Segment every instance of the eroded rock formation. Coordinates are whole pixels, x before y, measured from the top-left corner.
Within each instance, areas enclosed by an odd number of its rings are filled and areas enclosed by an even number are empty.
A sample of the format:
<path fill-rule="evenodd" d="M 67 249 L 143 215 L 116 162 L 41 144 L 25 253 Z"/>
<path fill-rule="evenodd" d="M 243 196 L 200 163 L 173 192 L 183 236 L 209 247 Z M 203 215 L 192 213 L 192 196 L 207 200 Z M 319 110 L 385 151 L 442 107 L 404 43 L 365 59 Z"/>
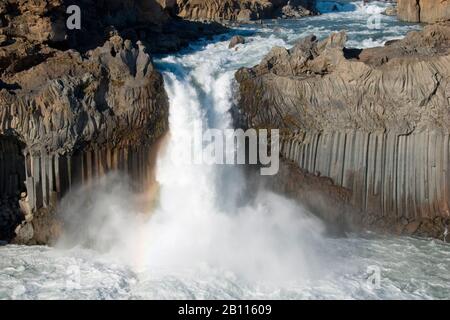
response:
<path fill-rule="evenodd" d="M 154 69 L 150 56 L 143 45 L 139 42 L 135 45 L 130 41 L 115 35 L 101 47 L 89 52 L 83 57 L 79 52 L 73 51 L 57 52 L 51 57 L 33 68 L 4 77 L 5 82 L 14 85 L 0 90 L 0 134 L 13 137 L 24 145 L 21 151 L 26 175 L 26 187 L 30 206 L 35 210 L 52 207 L 65 192 L 78 183 L 88 181 L 113 169 L 122 169 L 126 172 L 130 171 L 134 180 L 142 184 L 146 184 L 146 168 L 151 146 L 167 129 L 168 102 L 164 89 L 161 75 Z M 9 157 L 3 163 L 14 163 L 15 158 Z M 40 239 L 43 243 L 48 239 Z"/>
<path fill-rule="evenodd" d="M 434 22 L 450 20 L 450 0 L 398 0 L 398 17 L 402 20 L 412 22 L 417 22 L 434 23 Z"/>
<path fill-rule="evenodd" d="M 230 41 L 229 46 L 230 49 L 234 48 L 239 44 L 245 44 L 246 41 L 244 37 L 240 36 L 233 36 Z"/>
<path fill-rule="evenodd" d="M 268 19 L 282 17 L 287 18 L 300 17 L 310 15 L 315 11 L 315 0 L 178 0 L 178 15 L 183 18 L 193 20 L 222 20 L 245 21 L 263 19 Z"/>
<path fill-rule="evenodd" d="M 427 26 L 422 32 L 411 32 L 404 40 L 391 42 L 384 47 L 362 50 L 345 48 L 346 36 L 344 32 L 334 34 L 324 41 L 319 41 L 313 36 L 300 40 L 293 49 L 274 48 L 257 67 L 240 70 L 236 76 L 240 84 L 240 106 L 245 126 L 260 128 L 280 128 L 283 137 L 282 154 L 285 159 L 294 162 L 299 169 L 317 177 L 331 178 L 334 184 L 351 192 L 350 203 L 354 210 L 342 213 L 349 224 L 394 231 L 430 235 L 441 238 L 450 217 L 450 23 Z M 291 193 L 296 193 L 295 184 L 293 180 Z"/>
<path fill-rule="evenodd" d="M 154 141 L 164 133 L 167 128 L 167 116 L 168 104 L 161 75 L 154 70 L 150 56 L 145 51 L 145 47 L 139 43 L 135 46 L 129 41 L 116 36 L 111 38 L 104 46 L 88 53 L 85 59 L 76 51 L 59 52 L 32 69 L 17 73 L 7 79 L 9 83 L 13 83 L 18 89 L 4 90 L 0 91 L 0 102 L 3 107 L 0 111 L 1 127 L 0 132 L 13 135 L 26 145 L 23 150 L 27 175 L 26 182 L 29 200 L 32 208 L 45 208 L 55 204 L 55 200 L 82 179 L 87 180 L 123 165 L 123 170 L 139 170 L 132 176 L 138 180 L 145 177 L 145 171 L 138 171 L 147 164 L 145 154 Z"/>
<path fill-rule="evenodd" d="M 29 59 L 34 59 L 38 56 L 46 55 L 47 46 L 58 49 L 65 49 L 72 48 L 83 52 L 100 46 L 109 39 L 112 34 L 118 34 L 135 42 L 140 39 L 151 53 L 162 53 L 180 49 L 191 41 L 200 37 L 213 35 L 227 30 L 216 23 L 206 24 L 191 22 L 173 18 L 174 13 L 176 7 L 174 1 L 164 0 L 102 0 L 98 1 L 90 0 L 5 0 L 0 3 L 0 42 L 2 46 L 16 44 L 12 53 L 18 49 Z M 81 30 L 67 30 L 66 25 L 66 19 L 70 16 L 66 12 L 66 8 L 73 4 L 78 5 L 81 9 Z M 18 60 L 10 58 L 10 61 Z"/>

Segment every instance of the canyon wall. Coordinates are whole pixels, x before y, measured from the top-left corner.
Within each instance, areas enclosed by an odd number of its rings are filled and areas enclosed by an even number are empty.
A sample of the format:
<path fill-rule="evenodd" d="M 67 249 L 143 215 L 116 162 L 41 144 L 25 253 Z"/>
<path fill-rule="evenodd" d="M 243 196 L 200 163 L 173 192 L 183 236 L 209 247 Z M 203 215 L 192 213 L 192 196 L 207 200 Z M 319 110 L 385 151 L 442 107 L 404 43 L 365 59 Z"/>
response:
<path fill-rule="evenodd" d="M 293 49 L 275 48 L 255 68 L 241 69 L 236 75 L 240 88 L 240 109 L 245 127 L 281 128 L 283 158 L 296 164 L 297 168 L 313 176 L 329 178 L 335 185 L 351 192 L 348 203 L 353 209 L 342 212 L 349 225 L 441 237 L 450 218 L 450 130 L 450 24 L 427 26 L 422 32 L 411 32 L 404 40 L 389 42 L 385 47 L 362 50 L 345 49 L 346 36 L 344 32 L 334 34 L 324 41 L 319 41 L 313 36 L 300 40 Z M 291 193 L 295 193 L 296 184 L 291 181 Z M 334 210 L 332 205 L 327 210 Z"/>
<path fill-rule="evenodd" d="M 20 152 L 14 151 L 15 156 L 8 156 L 7 147 L 2 148 L 3 162 L 8 167 L 14 166 L 18 154 L 22 156 L 25 174 L 26 200 L 34 217 L 30 222 L 34 228 L 35 235 L 31 237 L 28 230 L 25 241 L 34 240 L 45 244 L 51 235 L 43 235 L 51 226 L 48 212 L 44 212 L 45 224 L 39 224 L 40 209 L 53 209 L 64 194 L 79 183 L 85 183 L 112 170 L 118 170 L 129 173 L 137 185 L 142 187 L 148 185 L 150 172 L 149 161 L 152 145 L 167 131 L 168 103 L 162 77 L 154 68 L 150 56 L 141 42 L 135 44 L 118 36 L 114 36 L 101 47 L 89 52 L 84 56 L 73 50 L 62 52 L 57 51 L 43 62 L 29 69 L 4 76 L 3 88 L 0 92 L 0 136 L 14 139 L 22 146 Z M 17 180 L 13 179 L 8 189 L 17 189 Z M 8 181 L 3 173 L 0 180 Z M 42 226 L 38 233 L 37 225 L 45 226 L 46 231 Z"/>
<path fill-rule="evenodd" d="M 315 0 L 177 0 L 178 10 L 177 14 L 184 19 L 199 20 L 221 20 L 244 21 L 263 19 L 300 17 L 310 15 L 315 11 Z"/>
<path fill-rule="evenodd" d="M 22 153 L 22 146 L 14 137 L 0 136 L 0 230 L 1 240 L 11 239 L 15 237 L 15 229 L 24 219 L 24 214 L 20 208 L 20 198 L 22 193 L 26 191 L 24 183 L 25 179 L 25 172 L 24 157 Z"/>
<path fill-rule="evenodd" d="M 450 20 L 450 0 L 398 0 L 398 15 L 399 19 L 406 21 L 413 22 L 419 22 L 432 23 L 440 21 Z"/>

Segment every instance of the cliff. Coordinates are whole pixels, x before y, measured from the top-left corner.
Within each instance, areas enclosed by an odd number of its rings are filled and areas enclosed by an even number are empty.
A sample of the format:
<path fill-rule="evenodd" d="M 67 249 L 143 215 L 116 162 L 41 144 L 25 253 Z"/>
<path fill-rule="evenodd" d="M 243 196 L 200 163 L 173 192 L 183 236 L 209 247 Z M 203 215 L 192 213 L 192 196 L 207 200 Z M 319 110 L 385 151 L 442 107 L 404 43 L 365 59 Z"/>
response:
<path fill-rule="evenodd" d="M 450 20 L 450 0 L 398 0 L 398 16 L 400 20 L 412 22 L 419 22 L 432 23 L 442 21 Z"/>
<path fill-rule="evenodd" d="M 177 0 L 178 9 L 177 14 L 184 19 L 197 20 L 220 20 L 245 21 L 263 19 L 300 17 L 310 15 L 315 11 L 315 0 L 222 0 Z"/>
<path fill-rule="evenodd" d="M 17 243 L 50 243 L 59 233 L 59 224 L 55 212 L 59 200 L 71 189 L 94 180 L 110 171 L 120 171 L 130 176 L 135 188 L 139 190 L 148 187 L 152 180 L 151 158 L 158 141 L 168 129 L 168 100 L 161 75 L 154 68 L 151 54 L 179 49 L 199 37 L 212 35 L 226 30 L 218 25 L 184 21 L 173 17 L 174 1 L 154 0 L 103 0 L 99 1 L 89 0 L 74 1 L 66 0 L 7 0 L 0 2 L 0 241 L 13 241 Z M 82 15 L 81 30 L 67 30 L 66 25 L 66 8 L 72 4 L 80 5 Z"/>
<path fill-rule="evenodd" d="M 343 220 L 348 227 L 361 227 L 441 237 L 450 218 L 450 131 L 450 24 L 439 24 L 426 27 L 422 32 L 411 32 L 404 40 L 388 42 L 385 47 L 362 50 L 345 48 L 346 36 L 344 32 L 334 34 L 324 41 L 319 41 L 313 36 L 300 40 L 293 49 L 274 48 L 257 67 L 239 70 L 236 77 L 240 85 L 240 109 L 243 115 L 243 126 L 261 128 L 280 128 L 282 136 L 282 155 L 286 161 L 292 161 L 299 170 L 316 177 L 329 178 L 334 184 L 351 193 L 348 203 L 353 209 L 345 209 L 332 218 Z M 289 174 L 276 183 L 295 195 L 299 186 Z M 321 214 L 326 216 L 338 205 L 331 203 L 327 210 L 322 207 Z M 314 207 L 317 196 L 306 200 Z"/>

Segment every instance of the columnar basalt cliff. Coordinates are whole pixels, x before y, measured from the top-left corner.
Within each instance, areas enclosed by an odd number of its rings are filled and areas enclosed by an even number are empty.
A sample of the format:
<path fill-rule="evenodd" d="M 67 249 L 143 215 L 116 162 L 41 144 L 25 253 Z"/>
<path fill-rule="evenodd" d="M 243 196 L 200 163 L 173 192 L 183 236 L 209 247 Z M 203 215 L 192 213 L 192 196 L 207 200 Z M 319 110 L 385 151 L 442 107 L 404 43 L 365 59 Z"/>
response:
<path fill-rule="evenodd" d="M 147 167 L 151 146 L 167 129 L 168 104 L 161 75 L 154 70 L 150 57 L 140 42 L 134 47 L 132 43 L 117 36 L 112 38 L 102 47 L 88 53 L 84 59 L 77 51 L 58 52 L 52 57 L 32 69 L 19 72 L 5 78 L 6 82 L 15 84 L 12 88 L 0 91 L 0 134 L 13 137 L 25 146 L 21 149 L 26 176 L 25 185 L 31 211 L 54 206 L 59 198 L 79 182 L 86 182 L 111 170 L 119 168 L 130 173 L 138 185 L 146 185 L 149 171 Z M 9 191 L 17 192 L 16 184 L 22 179 L 8 163 L 17 161 L 14 156 L 3 160 L 11 169 L 6 174 L 14 184 Z M 46 242 L 47 236 L 42 235 L 44 231 L 35 230 L 41 242 Z M 8 182 L 8 177 L 1 177 Z"/>
<path fill-rule="evenodd" d="M 293 49 L 275 48 L 257 67 L 239 70 L 236 76 L 240 84 L 240 108 L 245 126 L 260 128 L 280 128 L 282 132 L 282 156 L 304 173 L 318 177 L 331 179 L 335 185 L 350 192 L 347 204 L 338 214 L 333 206 L 318 208 L 325 217 L 333 212 L 332 221 L 340 220 L 350 227 L 367 227 L 378 229 L 442 237 L 450 217 L 450 24 L 427 26 L 422 32 L 411 32 L 404 40 L 389 42 L 385 47 L 362 50 L 345 48 L 346 36 L 344 32 L 334 34 L 324 41 L 319 41 L 313 36 L 300 40 Z M 279 175 L 278 187 L 297 197 L 300 186 L 294 174 Z M 315 196 L 305 201 L 314 201 Z"/>
<path fill-rule="evenodd" d="M 450 0 L 398 0 L 398 17 L 402 20 L 412 22 L 417 22 L 434 23 L 434 22 L 450 20 Z"/>
<path fill-rule="evenodd" d="M 315 0 L 177 0 L 178 10 L 178 15 L 183 18 L 194 20 L 221 20 L 244 21 L 263 19 L 300 17 L 313 14 L 315 10 Z"/>
<path fill-rule="evenodd" d="M 154 68 L 150 53 L 176 50 L 202 36 L 214 35 L 225 30 L 222 26 L 184 21 L 173 17 L 174 1 L 152 0 L 103 1 L 39 0 L 8 0 L 0 2 L 0 241 L 13 241 L 17 243 L 50 243 L 59 233 L 59 224 L 54 214 L 58 202 L 72 187 L 92 181 L 110 171 L 120 171 L 128 174 L 137 189 L 147 187 L 152 179 L 151 159 L 156 143 L 168 129 L 168 100 L 161 75 Z M 82 12 L 82 30 L 66 30 L 66 7 L 72 4 L 80 5 Z"/>

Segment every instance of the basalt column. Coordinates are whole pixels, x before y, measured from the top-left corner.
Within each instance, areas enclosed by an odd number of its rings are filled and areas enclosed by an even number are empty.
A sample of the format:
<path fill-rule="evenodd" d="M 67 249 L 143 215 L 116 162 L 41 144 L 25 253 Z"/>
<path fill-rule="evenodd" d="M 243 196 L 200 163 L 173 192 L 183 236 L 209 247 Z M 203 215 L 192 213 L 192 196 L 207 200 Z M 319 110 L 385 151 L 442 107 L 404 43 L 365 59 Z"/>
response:
<path fill-rule="evenodd" d="M 405 225 L 412 221 L 432 220 L 450 215 L 450 136 L 449 132 L 433 131 L 416 132 L 407 135 L 394 132 L 368 132 L 351 130 L 349 131 L 325 131 L 290 137 L 285 137 L 282 141 L 282 156 L 298 165 L 298 167 L 313 175 L 330 177 L 336 185 L 352 190 L 351 202 L 354 207 L 361 208 L 372 219 L 380 219 L 403 220 Z M 418 228 L 419 224 L 410 224 L 409 228 Z M 368 224 L 376 222 L 368 220 Z"/>
<path fill-rule="evenodd" d="M 15 221 L 16 225 L 24 221 L 23 217 L 30 213 L 31 217 L 27 218 L 31 222 L 32 228 L 25 222 L 17 229 L 19 237 L 16 241 L 21 242 L 27 242 L 33 239 L 39 243 L 47 243 L 57 236 L 60 230 L 58 225 L 57 216 L 54 216 L 59 201 L 73 189 L 95 183 L 99 179 L 112 172 L 117 172 L 128 178 L 134 191 L 138 193 L 145 191 L 154 183 L 153 178 L 154 162 L 152 158 L 156 151 L 154 145 L 143 145 L 141 146 L 127 146 L 115 148 L 103 148 L 80 151 L 67 155 L 40 153 L 25 153 L 20 164 L 22 176 L 17 176 L 17 169 L 11 170 L 10 179 L 13 183 L 9 188 L 16 190 L 13 194 L 22 194 L 21 204 L 25 202 L 29 212 L 19 210 L 19 218 Z M 11 197 L 12 202 L 18 209 L 19 203 L 17 196 Z M 23 189 L 17 189 L 17 181 L 25 183 Z M 9 157 L 8 164 L 13 160 Z"/>
<path fill-rule="evenodd" d="M 411 32 L 402 40 L 389 42 L 383 47 L 360 50 L 346 48 L 346 32 L 335 33 L 321 42 L 313 36 L 302 39 L 291 49 L 275 47 L 256 67 L 239 69 L 236 77 L 240 85 L 240 123 L 247 127 L 280 129 L 282 140 L 282 157 L 293 165 L 289 167 L 291 174 L 280 174 L 276 185 L 302 201 L 312 203 L 322 217 L 332 216 L 331 225 L 339 220 L 350 227 L 376 229 L 390 232 L 431 236 L 442 239 L 450 227 L 449 125 L 450 119 L 450 23 L 425 26 L 422 32 Z M 315 187 L 316 192 L 312 194 L 305 186 L 306 182 Z M 328 187 L 331 183 L 342 191 Z M 306 173 L 310 178 L 302 178 Z"/>
<path fill-rule="evenodd" d="M 22 142 L 20 150 L 8 141 L 1 152 L 6 173 L 2 175 L 2 182 L 7 181 L 6 185 L 1 187 L 16 196 L 22 194 L 19 205 L 23 210 L 23 218 L 19 227 L 11 231 L 16 233 L 15 243 L 48 244 L 60 233 L 56 206 L 66 194 L 78 186 L 92 183 L 111 172 L 119 172 L 128 177 L 136 192 L 146 190 L 152 178 L 153 157 L 159 141 L 168 129 L 168 100 L 162 77 L 154 68 L 151 57 L 142 43 L 125 40 L 118 36 L 113 36 L 102 46 L 83 55 L 72 50 L 60 53 L 31 69 L 16 73 L 5 80 L 16 85 L 0 90 L 0 134 L 12 133 Z M 20 171 L 12 165 L 16 163 Z"/>
<path fill-rule="evenodd" d="M 24 215 L 20 209 L 19 201 L 25 190 L 25 168 L 24 157 L 22 153 L 23 145 L 15 137 L 0 136 L 0 241 L 10 241 L 14 236 L 14 231 L 24 218 Z"/>

